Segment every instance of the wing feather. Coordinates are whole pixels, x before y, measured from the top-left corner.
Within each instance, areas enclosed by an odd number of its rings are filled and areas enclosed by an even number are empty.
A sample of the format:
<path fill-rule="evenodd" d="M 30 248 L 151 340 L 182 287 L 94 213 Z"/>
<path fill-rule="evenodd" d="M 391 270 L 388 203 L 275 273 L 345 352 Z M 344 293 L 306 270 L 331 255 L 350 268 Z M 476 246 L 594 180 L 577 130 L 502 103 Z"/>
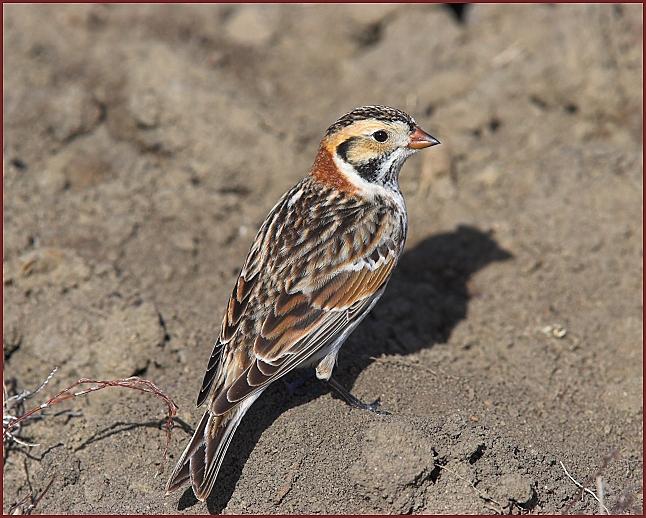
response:
<path fill-rule="evenodd" d="M 222 391 L 215 399 L 210 410 L 217 415 L 223 414 L 238 404 L 244 399 L 251 396 L 264 388 L 275 379 L 284 375 L 300 365 L 327 344 L 332 342 L 349 326 L 348 311 L 329 314 L 326 322 L 314 333 L 306 336 L 300 341 L 294 344 L 293 349 L 281 356 L 279 365 L 275 365 L 258 356 L 248 369 L 234 381 L 226 391 Z M 353 313 L 355 318 L 369 308 L 371 301 L 362 301 Z"/>
<path fill-rule="evenodd" d="M 225 390 L 221 391 L 212 403 L 211 410 L 217 415 L 225 413 L 246 397 L 259 391 L 278 377 L 285 375 L 317 352 L 334 343 L 352 323 L 362 316 L 379 292 L 396 261 L 396 257 L 391 254 L 391 259 L 376 270 L 369 270 L 367 266 L 360 270 L 344 271 L 339 274 L 346 281 L 339 286 L 331 281 L 312 292 L 312 297 L 308 299 L 301 294 L 291 296 L 299 299 L 299 303 L 293 305 L 293 310 L 277 315 L 274 311 L 269 314 L 263 325 L 262 332 L 256 339 L 254 346 L 255 359 L 247 369 Z M 317 292 L 325 290 L 330 283 L 337 288 L 334 295 L 334 301 L 328 301 L 324 306 L 317 304 Z M 373 285 L 380 283 L 376 290 L 367 290 L 365 284 Z M 302 301 L 308 301 L 307 305 Z"/>

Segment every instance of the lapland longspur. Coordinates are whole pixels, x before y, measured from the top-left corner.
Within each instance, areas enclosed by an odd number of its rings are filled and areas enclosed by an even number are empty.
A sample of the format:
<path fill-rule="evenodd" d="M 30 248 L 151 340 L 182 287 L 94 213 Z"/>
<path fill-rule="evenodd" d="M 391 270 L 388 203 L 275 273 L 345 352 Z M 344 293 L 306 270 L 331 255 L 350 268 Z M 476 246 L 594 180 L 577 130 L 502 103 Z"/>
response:
<path fill-rule="evenodd" d="M 206 410 L 167 484 L 167 491 L 175 490 L 189 479 L 197 499 L 204 501 L 211 492 L 223 459 L 234 433 L 245 413 L 268 385 L 296 368 L 313 366 L 318 378 L 326 381 L 352 405 L 375 410 L 375 405 L 365 405 L 331 378 L 338 351 L 347 338 L 380 298 L 404 247 L 407 230 L 407 212 L 397 179 L 404 161 L 417 150 L 438 144 L 437 140 L 418 127 L 412 117 L 399 110 L 383 106 L 364 106 L 342 116 L 326 131 L 310 173 L 284 195 L 269 213 L 256 236 L 229 300 L 218 339 L 211 355 L 197 400 L 198 407 L 206 403 Z"/>

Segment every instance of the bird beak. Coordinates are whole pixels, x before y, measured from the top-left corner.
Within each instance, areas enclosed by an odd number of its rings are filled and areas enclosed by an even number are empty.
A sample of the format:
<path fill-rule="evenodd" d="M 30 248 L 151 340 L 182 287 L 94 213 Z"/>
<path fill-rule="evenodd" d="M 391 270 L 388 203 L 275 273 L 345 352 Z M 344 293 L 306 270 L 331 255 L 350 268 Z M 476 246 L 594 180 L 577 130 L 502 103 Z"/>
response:
<path fill-rule="evenodd" d="M 421 149 L 435 145 L 440 144 L 438 140 L 417 126 L 411 135 L 409 143 L 407 147 L 416 150 Z"/>

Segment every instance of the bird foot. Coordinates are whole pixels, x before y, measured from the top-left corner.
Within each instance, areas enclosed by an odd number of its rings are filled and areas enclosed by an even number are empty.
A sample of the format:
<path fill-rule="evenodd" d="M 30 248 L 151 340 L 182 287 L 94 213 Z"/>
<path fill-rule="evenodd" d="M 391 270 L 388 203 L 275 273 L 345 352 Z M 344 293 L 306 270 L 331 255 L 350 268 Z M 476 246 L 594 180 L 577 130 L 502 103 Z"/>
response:
<path fill-rule="evenodd" d="M 391 413 L 385 410 L 380 408 L 381 404 L 379 398 L 371 403 L 366 403 L 362 401 L 355 397 L 356 402 L 347 402 L 351 407 L 372 412 L 378 415 L 391 415 Z"/>
<path fill-rule="evenodd" d="M 372 412 L 378 415 L 390 415 L 390 412 L 380 408 L 381 404 L 379 398 L 371 403 L 365 403 L 351 393 L 335 380 L 331 378 L 327 381 L 330 386 L 340 397 L 344 399 L 349 406 L 355 408 Z"/>

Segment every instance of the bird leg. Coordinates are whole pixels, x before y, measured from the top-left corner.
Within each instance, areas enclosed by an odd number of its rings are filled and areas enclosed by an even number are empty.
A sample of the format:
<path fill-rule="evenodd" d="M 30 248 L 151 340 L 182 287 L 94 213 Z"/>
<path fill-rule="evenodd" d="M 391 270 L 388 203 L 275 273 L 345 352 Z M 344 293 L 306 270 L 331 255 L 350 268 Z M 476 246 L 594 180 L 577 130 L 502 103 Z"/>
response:
<path fill-rule="evenodd" d="M 352 394 L 334 379 L 331 376 L 327 381 L 330 387 L 352 407 L 363 410 L 367 410 L 380 415 L 389 415 L 390 413 L 384 410 L 379 410 L 380 404 L 379 399 L 377 399 L 371 403 L 365 403 Z"/>

